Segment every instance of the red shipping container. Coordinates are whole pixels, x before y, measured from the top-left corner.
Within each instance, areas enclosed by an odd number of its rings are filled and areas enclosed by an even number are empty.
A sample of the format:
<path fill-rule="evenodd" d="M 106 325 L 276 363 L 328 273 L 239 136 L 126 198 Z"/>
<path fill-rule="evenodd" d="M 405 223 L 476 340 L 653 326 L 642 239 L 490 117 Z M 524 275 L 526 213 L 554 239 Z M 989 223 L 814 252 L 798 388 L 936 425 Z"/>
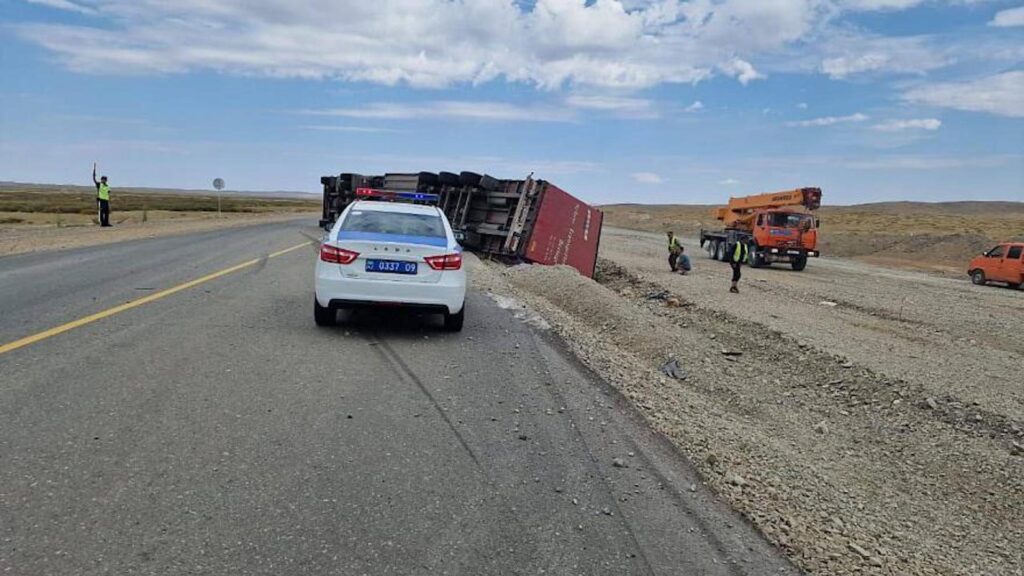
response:
<path fill-rule="evenodd" d="M 550 183 L 545 183 L 545 187 L 524 255 L 527 260 L 545 265 L 565 264 L 571 266 L 587 277 L 592 277 L 595 270 L 604 212 L 585 203 Z"/>

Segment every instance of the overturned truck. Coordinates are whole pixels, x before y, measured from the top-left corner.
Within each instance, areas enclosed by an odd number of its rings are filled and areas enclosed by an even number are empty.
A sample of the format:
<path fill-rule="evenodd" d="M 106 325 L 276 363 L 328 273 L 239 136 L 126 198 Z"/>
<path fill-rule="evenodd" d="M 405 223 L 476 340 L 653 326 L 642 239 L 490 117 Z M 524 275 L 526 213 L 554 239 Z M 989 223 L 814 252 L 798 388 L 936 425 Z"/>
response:
<path fill-rule="evenodd" d="M 457 174 L 450 172 L 389 173 L 382 175 L 366 175 L 350 173 L 322 177 L 323 193 L 321 227 L 329 228 L 351 202 L 362 196 L 386 197 L 388 192 L 401 193 L 404 201 L 435 204 L 445 213 L 462 245 L 468 250 L 509 262 L 530 262 L 549 265 L 564 264 L 571 266 L 587 277 L 592 277 L 595 268 L 603 216 L 601 211 L 581 201 L 549 182 L 528 176 L 524 179 L 500 179 L 465 171 Z"/>

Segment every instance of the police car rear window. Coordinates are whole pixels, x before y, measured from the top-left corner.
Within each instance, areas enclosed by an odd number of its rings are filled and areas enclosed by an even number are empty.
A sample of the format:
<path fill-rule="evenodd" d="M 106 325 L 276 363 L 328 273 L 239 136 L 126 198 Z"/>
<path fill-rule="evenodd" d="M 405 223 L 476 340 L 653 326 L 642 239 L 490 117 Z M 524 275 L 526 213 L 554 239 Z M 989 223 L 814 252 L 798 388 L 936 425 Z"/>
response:
<path fill-rule="evenodd" d="M 352 210 L 344 220 L 340 228 L 340 232 L 356 232 L 382 234 L 439 238 L 446 238 L 445 228 L 439 215 L 417 214 L 360 210 Z"/>

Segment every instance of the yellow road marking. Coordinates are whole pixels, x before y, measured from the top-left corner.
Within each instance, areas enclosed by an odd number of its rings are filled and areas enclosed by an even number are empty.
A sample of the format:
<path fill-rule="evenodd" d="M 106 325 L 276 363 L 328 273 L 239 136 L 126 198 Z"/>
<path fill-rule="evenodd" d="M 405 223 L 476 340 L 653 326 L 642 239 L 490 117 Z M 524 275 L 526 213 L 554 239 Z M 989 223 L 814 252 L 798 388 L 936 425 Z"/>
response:
<path fill-rule="evenodd" d="M 8 343 L 0 346 L 0 355 L 100 320 L 166 297 L 254 265 L 260 262 L 263 258 L 254 258 L 249 260 L 167 289 L 146 296 L 46 330 Z M 304 241 L 303 243 L 269 254 L 266 258 L 274 258 L 312 244 Z"/>

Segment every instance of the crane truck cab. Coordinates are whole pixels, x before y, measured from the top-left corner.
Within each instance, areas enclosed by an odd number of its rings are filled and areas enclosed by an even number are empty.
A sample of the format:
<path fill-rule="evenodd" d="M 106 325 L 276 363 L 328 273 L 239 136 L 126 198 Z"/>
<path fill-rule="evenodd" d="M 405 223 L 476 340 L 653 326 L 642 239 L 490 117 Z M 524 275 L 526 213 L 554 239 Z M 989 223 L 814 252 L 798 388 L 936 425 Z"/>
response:
<path fill-rule="evenodd" d="M 725 223 L 725 229 L 718 231 L 701 230 L 700 242 L 711 258 L 726 261 L 727 247 L 742 241 L 748 245 L 749 264 L 754 267 L 769 265 L 774 262 L 787 262 L 796 271 L 804 270 L 809 258 L 820 256 L 817 246 L 819 221 L 811 212 L 820 207 L 821 188 L 801 188 L 795 190 L 736 198 L 731 198 L 727 207 L 716 209 L 715 217 Z"/>
<path fill-rule="evenodd" d="M 973 283 L 977 285 L 984 285 L 991 281 L 1005 283 L 1012 287 L 1024 288 L 1024 242 L 1003 242 L 971 260 L 967 271 Z"/>

